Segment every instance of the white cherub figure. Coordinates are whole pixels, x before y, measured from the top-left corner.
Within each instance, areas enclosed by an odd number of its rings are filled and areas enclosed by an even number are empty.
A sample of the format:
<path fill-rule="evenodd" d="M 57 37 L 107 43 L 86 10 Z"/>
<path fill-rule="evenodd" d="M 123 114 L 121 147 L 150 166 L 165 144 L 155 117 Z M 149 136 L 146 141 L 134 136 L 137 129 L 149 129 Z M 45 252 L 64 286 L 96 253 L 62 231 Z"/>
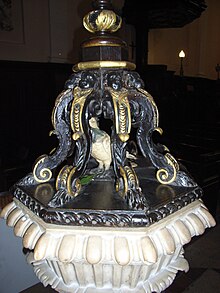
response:
<path fill-rule="evenodd" d="M 99 129 L 97 118 L 93 117 L 89 120 L 89 124 L 91 128 L 92 136 L 92 150 L 91 154 L 94 159 L 99 163 L 98 169 L 106 171 L 107 170 L 109 170 L 112 161 L 111 148 L 111 140 L 109 135 L 104 131 Z"/>

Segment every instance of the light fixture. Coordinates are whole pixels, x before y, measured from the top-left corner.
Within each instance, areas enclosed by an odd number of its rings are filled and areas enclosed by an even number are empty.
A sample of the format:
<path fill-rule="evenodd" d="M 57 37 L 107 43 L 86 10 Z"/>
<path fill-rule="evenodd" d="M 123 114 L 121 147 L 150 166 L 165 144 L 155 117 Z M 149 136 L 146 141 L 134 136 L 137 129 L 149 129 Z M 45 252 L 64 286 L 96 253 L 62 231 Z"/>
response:
<path fill-rule="evenodd" d="M 184 75 L 183 66 L 183 58 L 185 58 L 185 53 L 182 49 L 179 53 L 180 61 L 180 76 L 183 76 Z"/>

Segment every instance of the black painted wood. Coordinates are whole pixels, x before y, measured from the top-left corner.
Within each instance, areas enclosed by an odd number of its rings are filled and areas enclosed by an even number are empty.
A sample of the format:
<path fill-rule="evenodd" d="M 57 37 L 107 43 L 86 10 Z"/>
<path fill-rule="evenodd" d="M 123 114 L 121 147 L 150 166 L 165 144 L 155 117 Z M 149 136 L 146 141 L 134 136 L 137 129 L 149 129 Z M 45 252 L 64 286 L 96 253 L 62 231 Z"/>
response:
<path fill-rule="evenodd" d="M 142 75 L 147 89 L 153 96 L 158 107 L 160 116 L 160 126 L 164 131 L 164 135 L 154 138 L 164 143 L 171 151 L 174 156 L 181 160 L 201 186 L 204 187 L 204 199 L 215 215 L 216 205 L 219 195 L 219 135 L 220 131 L 219 116 L 219 108 L 220 86 L 218 81 L 201 78 L 186 77 L 182 79 L 167 72 L 165 67 L 150 70 L 152 74 Z M 0 191 L 6 191 L 17 181 L 31 171 L 33 162 L 38 156 L 51 150 L 57 143 L 53 137 L 48 137 L 48 133 L 52 128 L 50 118 L 55 99 L 63 88 L 65 82 L 72 72 L 70 64 L 61 64 L 1 61 L 0 72 L 1 81 L 0 86 L 1 97 L 0 102 L 0 133 L 1 137 L 0 152 Z"/>

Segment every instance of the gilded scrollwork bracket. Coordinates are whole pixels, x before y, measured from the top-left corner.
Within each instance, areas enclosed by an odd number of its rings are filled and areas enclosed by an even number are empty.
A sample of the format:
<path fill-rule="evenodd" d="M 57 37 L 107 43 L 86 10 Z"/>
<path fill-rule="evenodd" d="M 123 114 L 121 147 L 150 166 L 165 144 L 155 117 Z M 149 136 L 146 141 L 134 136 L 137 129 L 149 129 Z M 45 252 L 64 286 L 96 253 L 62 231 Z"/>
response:
<path fill-rule="evenodd" d="M 157 131 L 162 135 L 162 130 L 159 126 L 159 117 L 158 110 L 153 98 L 144 88 L 144 84 L 138 73 L 122 68 L 115 69 L 107 68 L 101 70 L 95 69 L 90 69 L 80 70 L 72 75 L 66 83 L 64 91 L 60 94 L 56 100 L 52 115 L 52 124 L 54 128 L 53 133 L 57 135 L 59 142 L 58 148 L 52 154 L 39 157 L 34 166 L 33 173 L 34 180 L 36 184 L 48 182 L 53 178 L 54 170 L 58 168 L 68 157 L 72 156 L 73 160 L 71 165 L 67 164 L 62 166 L 55 179 L 56 193 L 54 199 L 56 205 L 60 205 L 80 194 L 81 188 L 81 183 L 80 179 L 86 171 L 88 173 L 88 164 L 91 158 L 92 144 L 92 135 L 89 120 L 93 117 L 111 119 L 113 123 L 111 137 L 110 141 L 111 145 L 112 169 L 115 176 L 115 189 L 131 208 L 148 210 L 147 198 L 148 194 L 143 194 L 137 175 L 126 156 L 130 135 L 132 128 L 136 128 L 136 142 L 143 156 L 149 158 L 155 169 L 155 177 L 160 184 L 170 184 L 184 186 L 196 186 L 194 182 L 187 174 L 180 170 L 180 167 L 177 161 L 170 153 L 166 146 L 154 144 L 152 137 L 153 132 Z M 93 62 L 91 66 L 96 66 Z"/>

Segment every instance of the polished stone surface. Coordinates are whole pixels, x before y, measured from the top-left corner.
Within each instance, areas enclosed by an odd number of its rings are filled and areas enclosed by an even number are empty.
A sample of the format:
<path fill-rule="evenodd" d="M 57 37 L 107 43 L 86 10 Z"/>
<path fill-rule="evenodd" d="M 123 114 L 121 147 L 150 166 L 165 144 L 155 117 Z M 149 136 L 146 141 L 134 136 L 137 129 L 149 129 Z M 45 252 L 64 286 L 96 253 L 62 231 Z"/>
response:
<path fill-rule="evenodd" d="M 161 292 L 170 287 L 180 270 L 188 273 L 189 267 L 188 261 L 184 257 L 184 246 L 191 242 L 193 237 L 204 234 L 206 228 L 215 228 L 216 222 L 201 200 L 196 200 L 150 226 L 140 227 L 103 227 L 84 227 L 64 225 L 52 225 L 45 222 L 17 199 L 15 197 L 1 212 L 0 216 L 5 219 L 8 226 L 13 227 L 15 235 L 23 238 L 23 246 L 27 251 L 27 262 L 31 264 L 36 275 L 45 287 L 49 286 L 59 292 L 91 293 L 95 288 L 97 292 L 105 292 L 105 288 L 112 293 L 120 292 L 124 293 L 133 292 L 131 293 Z"/>
<path fill-rule="evenodd" d="M 184 247 L 186 259 L 189 261 L 190 270 L 186 273 L 179 272 L 175 280 L 172 285 L 163 292 L 170 293 L 185 293 L 189 292 L 192 293 L 203 292 L 201 293 L 217 292 L 220 288 L 219 279 L 220 281 L 220 252 L 219 248 L 220 238 L 220 203 L 217 208 L 217 212 L 215 218 L 217 225 L 211 229 L 207 229 L 203 235 L 194 237 L 191 242 Z M 49 286 L 45 288 L 42 283 L 37 283 L 37 284 L 33 282 L 31 286 L 19 292 L 26 293 L 31 293 L 40 292 L 44 293 L 49 292 L 57 292 L 49 287 Z M 6 193 L 2 193 L 0 199 L 4 199 L 0 203 L 2 209 L 6 203 L 11 201 L 11 195 L 7 195 Z M 23 278 L 23 288 L 25 288 L 26 280 L 25 282 L 26 275 L 20 277 Z M 0 291 L 5 292 L 6 288 L 8 293 L 8 287 L 0 287 Z M 16 282 L 14 285 L 16 289 Z M 30 269 L 31 273 L 32 271 L 31 267 Z M 12 238 L 14 239 L 12 234 Z"/>
<path fill-rule="evenodd" d="M 188 261 L 189 261 L 190 269 L 187 273 L 180 272 L 171 286 L 164 291 L 164 293 L 205 293 L 216 292 L 216 293 L 220 291 L 220 252 L 219 248 L 220 238 L 220 220 L 216 226 L 211 229 L 206 230 L 205 234 L 201 236 L 195 237 L 185 248 L 185 255 Z M 35 285 L 22 291 L 22 293 L 51 293 L 56 291 L 47 286 L 46 288 L 40 283 Z M 108 293 L 107 291 L 102 293 Z"/>

